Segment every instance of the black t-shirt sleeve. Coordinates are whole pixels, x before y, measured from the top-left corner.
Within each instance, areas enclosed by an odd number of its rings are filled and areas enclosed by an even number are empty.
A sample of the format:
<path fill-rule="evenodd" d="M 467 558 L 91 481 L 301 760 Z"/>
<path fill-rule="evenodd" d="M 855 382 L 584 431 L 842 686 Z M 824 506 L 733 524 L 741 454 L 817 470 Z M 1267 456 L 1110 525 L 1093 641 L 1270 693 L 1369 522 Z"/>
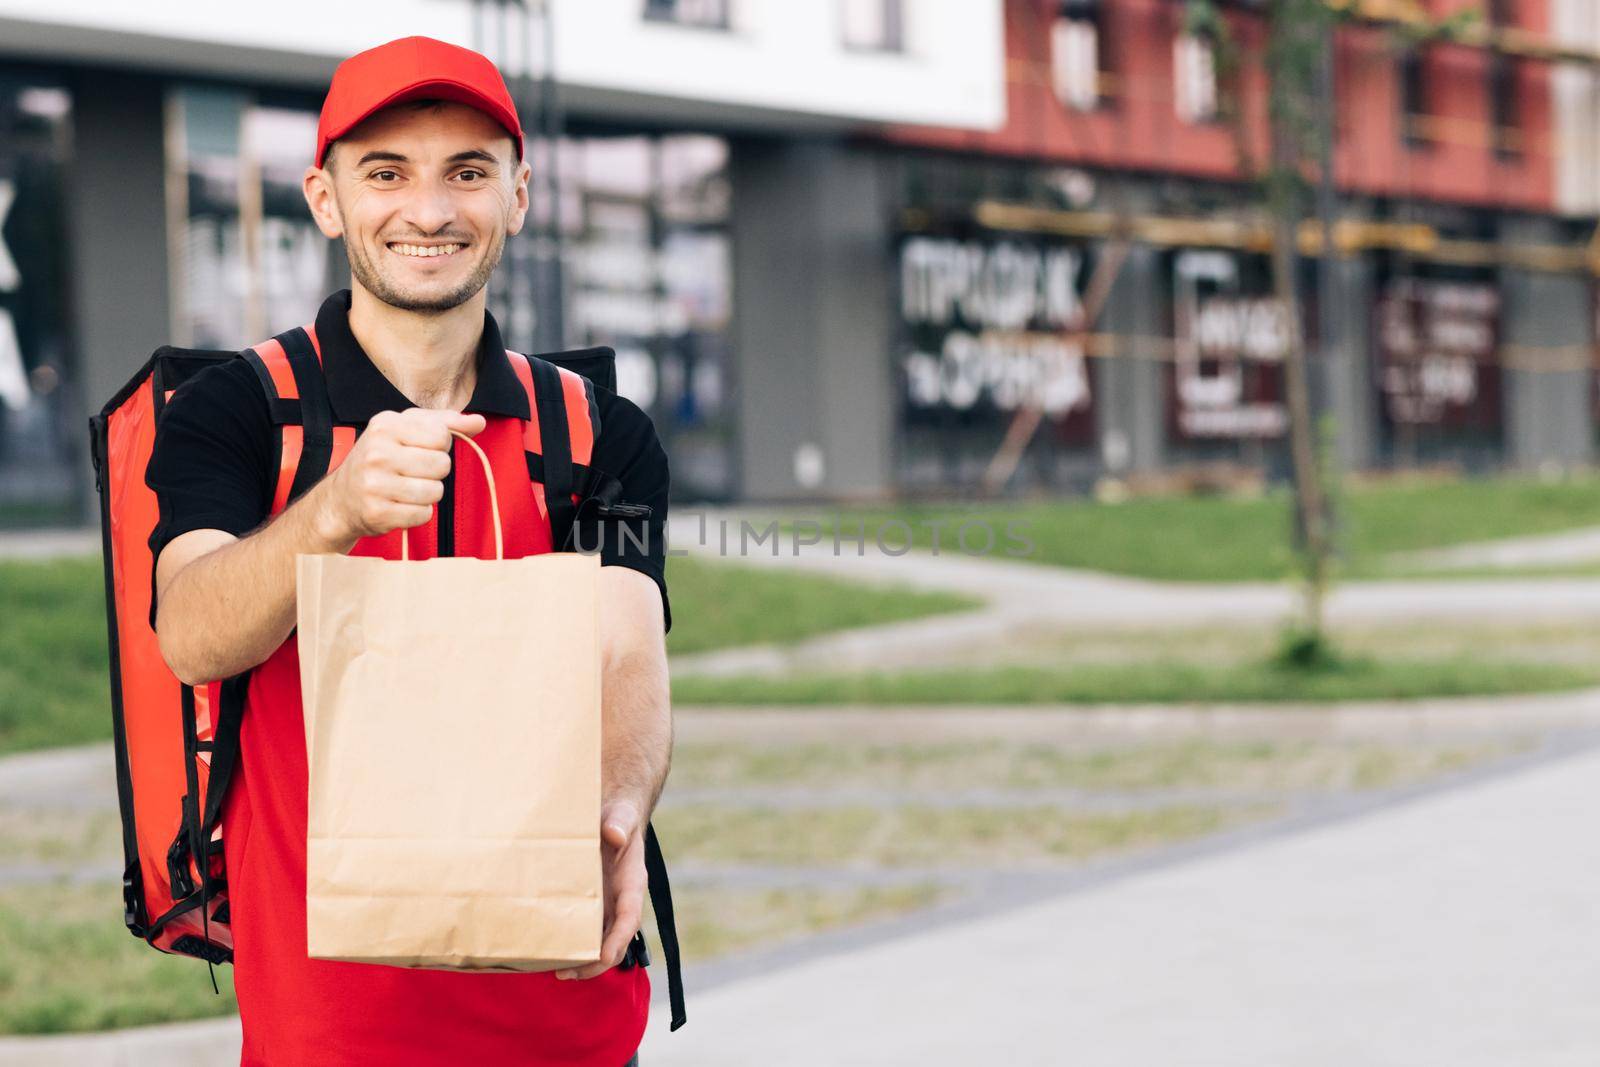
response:
<path fill-rule="evenodd" d="M 665 575 L 665 528 L 668 508 L 669 472 L 667 456 L 649 416 L 629 400 L 599 386 L 594 389 L 601 429 L 593 449 L 592 465 L 618 479 L 622 488 L 620 502 L 650 507 L 649 516 L 599 519 L 589 507 L 575 525 L 575 546 L 582 551 L 598 551 L 603 565 L 624 565 L 646 574 L 656 582 L 662 597 L 665 629 L 670 632 L 671 614 Z"/>
<path fill-rule="evenodd" d="M 199 529 L 217 529 L 241 537 L 268 518 L 273 488 L 269 475 L 274 464 L 274 437 L 265 395 L 253 371 L 243 359 L 233 359 L 205 369 L 178 388 L 162 410 L 145 479 L 156 496 L 160 515 L 149 541 L 153 559 L 177 536 Z"/>

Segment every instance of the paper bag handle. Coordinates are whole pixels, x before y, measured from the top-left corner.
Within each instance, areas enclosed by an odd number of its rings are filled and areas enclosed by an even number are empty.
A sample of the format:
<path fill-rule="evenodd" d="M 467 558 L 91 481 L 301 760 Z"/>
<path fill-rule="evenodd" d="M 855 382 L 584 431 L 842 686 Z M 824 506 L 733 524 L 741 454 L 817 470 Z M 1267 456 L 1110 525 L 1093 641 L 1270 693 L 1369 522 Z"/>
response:
<path fill-rule="evenodd" d="M 451 430 L 452 435 L 459 438 L 476 453 L 481 462 L 488 488 L 495 541 L 495 560 L 503 560 L 503 535 L 495 481 L 489 461 L 483 450 L 467 435 L 459 431 Z M 409 529 L 402 529 L 401 561 L 409 561 L 408 538 Z"/>

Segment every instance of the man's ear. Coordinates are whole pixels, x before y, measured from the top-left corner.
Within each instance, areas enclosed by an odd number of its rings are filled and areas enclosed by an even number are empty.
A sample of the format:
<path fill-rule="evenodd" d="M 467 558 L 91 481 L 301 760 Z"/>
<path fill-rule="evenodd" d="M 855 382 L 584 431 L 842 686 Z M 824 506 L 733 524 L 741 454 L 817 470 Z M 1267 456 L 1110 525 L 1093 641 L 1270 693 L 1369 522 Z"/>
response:
<path fill-rule="evenodd" d="M 514 202 L 507 221 L 507 236 L 515 236 L 522 230 L 530 203 L 528 186 L 531 175 L 531 165 L 525 160 L 521 160 L 515 171 L 513 179 L 514 191 Z"/>
<path fill-rule="evenodd" d="M 343 235 L 342 223 L 337 207 L 334 189 L 334 178 L 331 172 L 324 168 L 313 166 L 306 169 L 303 178 L 303 193 L 312 216 L 320 231 L 328 238 L 339 238 Z"/>

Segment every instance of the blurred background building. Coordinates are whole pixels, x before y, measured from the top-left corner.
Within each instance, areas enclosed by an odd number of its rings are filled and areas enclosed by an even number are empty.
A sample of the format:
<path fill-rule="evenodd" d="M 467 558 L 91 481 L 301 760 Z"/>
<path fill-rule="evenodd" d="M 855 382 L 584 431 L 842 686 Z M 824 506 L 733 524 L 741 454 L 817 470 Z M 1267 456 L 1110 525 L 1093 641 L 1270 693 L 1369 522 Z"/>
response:
<path fill-rule="evenodd" d="M 651 412 L 672 456 L 675 497 L 686 502 L 1085 490 L 1101 479 L 1215 466 L 1282 475 L 1284 313 L 1271 296 L 1257 164 L 1266 150 L 1259 2 L 1221 3 L 1226 33 L 1198 32 L 1187 0 L 406 0 L 228 5 L 0 0 L 0 525 L 79 522 L 86 517 L 85 420 L 159 344 L 236 348 L 310 319 L 324 294 L 348 283 L 341 250 L 314 229 L 299 192 L 324 87 L 339 58 L 398 35 L 426 34 L 484 50 L 509 74 L 530 131 L 534 212 L 491 286 L 491 303 L 513 346 L 533 351 L 602 343 L 617 348 L 622 390 Z M 1337 40 L 1333 84 L 1337 194 L 1331 286 L 1307 264 L 1302 290 L 1322 406 L 1333 415 L 1342 460 L 1359 469 L 1450 463 L 1472 470 L 1588 464 L 1600 429 L 1595 350 L 1595 221 L 1600 212 L 1600 7 L 1589 0 L 1367 0 Z M 1463 10 L 1478 13 L 1459 40 L 1420 40 L 1407 26 Z"/>

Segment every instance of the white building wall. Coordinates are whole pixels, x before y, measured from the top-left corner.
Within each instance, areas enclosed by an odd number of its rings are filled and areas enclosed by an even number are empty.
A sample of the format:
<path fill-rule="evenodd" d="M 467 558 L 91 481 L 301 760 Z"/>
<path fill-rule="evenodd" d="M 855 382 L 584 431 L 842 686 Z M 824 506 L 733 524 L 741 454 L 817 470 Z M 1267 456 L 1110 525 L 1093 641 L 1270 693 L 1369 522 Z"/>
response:
<path fill-rule="evenodd" d="M 552 0 L 556 72 L 567 108 L 583 114 L 649 116 L 678 120 L 831 128 L 883 122 L 994 129 L 1004 121 L 1005 95 L 1001 0 L 905 0 L 905 48 L 895 53 L 845 49 L 840 0 L 735 0 L 730 29 L 699 28 L 643 19 L 644 0 Z M 504 55 L 492 55 L 501 17 L 489 3 L 477 14 L 469 0 L 280 0 L 265 4 L 172 0 L 136 4 L 125 0 L 0 0 L 0 55 L 152 68 L 170 72 L 321 86 L 340 58 L 395 37 L 422 34 L 488 51 L 509 75 L 539 64 L 540 47 L 522 48 L 519 35 Z M 514 31 L 519 17 L 513 7 L 502 18 Z"/>
<path fill-rule="evenodd" d="M 1562 64 L 1553 71 L 1554 140 L 1557 212 L 1572 216 L 1600 215 L 1600 69 L 1592 65 Z M 1565 44 L 1600 52 L 1600 4 L 1594 0 L 1551 0 L 1551 25 L 1553 37 Z"/>

